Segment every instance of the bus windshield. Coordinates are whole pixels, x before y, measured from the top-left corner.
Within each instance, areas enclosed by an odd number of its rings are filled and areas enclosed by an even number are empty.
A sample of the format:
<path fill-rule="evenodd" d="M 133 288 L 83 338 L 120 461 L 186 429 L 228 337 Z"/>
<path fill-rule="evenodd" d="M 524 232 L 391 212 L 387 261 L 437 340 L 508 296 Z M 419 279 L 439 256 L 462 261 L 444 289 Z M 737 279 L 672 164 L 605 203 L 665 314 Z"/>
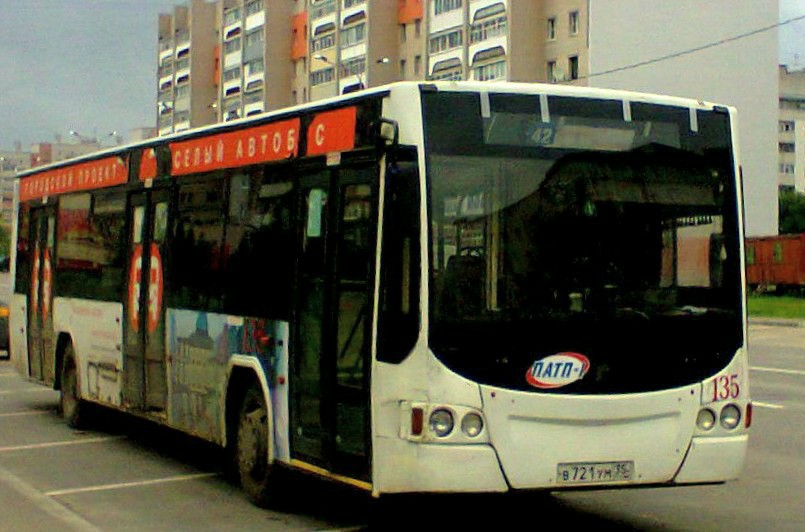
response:
<path fill-rule="evenodd" d="M 423 93 L 426 138 L 430 248 L 430 347 L 451 369 L 479 382 L 508 388 L 555 393 L 630 393 L 671 388 L 700 381 L 727 365 L 743 342 L 738 203 L 728 111 L 701 110 L 648 103 L 558 96 L 438 91 Z M 560 353 L 582 353 L 591 363 L 589 374 L 577 382 L 550 390 L 536 389 L 523 377 L 536 360 Z"/>

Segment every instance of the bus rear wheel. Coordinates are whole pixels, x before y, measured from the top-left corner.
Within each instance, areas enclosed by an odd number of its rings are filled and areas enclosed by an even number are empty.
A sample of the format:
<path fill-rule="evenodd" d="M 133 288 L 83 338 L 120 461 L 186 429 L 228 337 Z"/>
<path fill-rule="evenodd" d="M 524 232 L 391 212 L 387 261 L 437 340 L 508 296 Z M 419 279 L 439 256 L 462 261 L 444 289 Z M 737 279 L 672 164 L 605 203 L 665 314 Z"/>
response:
<path fill-rule="evenodd" d="M 63 417 L 71 428 L 81 429 L 87 426 L 89 415 L 88 410 L 89 406 L 80 398 L 80 389 L 78 383 L 78 375 L 74 351 L 72 345 L 68 345 L 65 351 L 61 371 L 60 402 L 60 409 Z"/>
<path fill-rule="evenodd" d="M 239 417 L 235 458 L 241 485 L 248 498 L 256 505 L 264 507 L 270 503 L 275 489 L 275 480 L 274 468 L 269 460 L 268 451 L 269 426 L 268 411 L 262 389 L 254 384 L 245 394 L 241 407 Z"/>

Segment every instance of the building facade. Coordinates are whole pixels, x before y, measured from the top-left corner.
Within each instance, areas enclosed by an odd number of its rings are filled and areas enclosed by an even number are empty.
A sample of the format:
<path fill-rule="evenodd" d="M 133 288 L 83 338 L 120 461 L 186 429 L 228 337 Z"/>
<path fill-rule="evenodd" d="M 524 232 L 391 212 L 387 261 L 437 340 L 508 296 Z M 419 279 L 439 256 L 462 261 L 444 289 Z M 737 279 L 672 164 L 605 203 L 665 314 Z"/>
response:
<path fill-rule="evenodd" d="M 777 47 L 777 0 L 715 0 L 704 6 L 696 0 L 609 0 L 602 2 L 583 0 L 218 0 L 214 3 L 190 0 L 189 9 L 177 8 L 169 23 L 160 21 L 159 132 L 163 134 L 217 121 L 225 121 L 400 80 L 452 80 L 542 82 L 604 87 L 676 95 L 736 106 L 740 113 L 740 138 L 747 205 L 748 234 L 777 233 L 777 183 L 773 178 L 777 164 L 776 138 L 778 82 L 775 72 Z M 192 74 L 174 64 L 190 50 Z M 189 90 L 190 100 L 180 108 L 179 90 Z M 196 74 L 197 60 L 213 66 Z M 216 16 L 193 17 L 210 8 Z M 195 82 L 206 83 L 207 89 L 196 88 Z M 192 111 L 177 118 L 189 105 Z M 212 29 L 199 21 L 212 21 Z"/>
<path fill-rule="evenodd" d="M 264 0 L 190 0 L 189 4 L 160 17 L 159 38 L 157 117 L 160 136 L 210 123 L 230 120 L 401 80 L 463 80 L 586 83 L 588 46 L 587 0 L 552 0 L 536 3 L 532 0 L 299 0 L 275 3 Z"/>
<path fill-rule="evenodd" d="M 805 194 L 805 70 L 790 71 L 786 66 L 780 66 L 778 70 L 780 91 L 779 102 L 778 147 L 779 164 L 778 171 L 778 185 L 781 191 L 795 191 Z"/>

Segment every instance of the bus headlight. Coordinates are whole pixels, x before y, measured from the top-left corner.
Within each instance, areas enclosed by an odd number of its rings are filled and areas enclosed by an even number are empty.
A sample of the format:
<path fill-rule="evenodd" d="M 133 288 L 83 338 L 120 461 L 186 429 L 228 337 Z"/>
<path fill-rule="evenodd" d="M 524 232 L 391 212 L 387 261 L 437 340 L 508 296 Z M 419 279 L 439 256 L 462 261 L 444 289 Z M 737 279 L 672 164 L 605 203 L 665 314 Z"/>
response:
<path fill-rule="evenodd" d="M 741 418 L 741 411 L 735 404 L 730 404 L 721 409 L 720 422 L 723 428 L 730 430 L 736 428 L 740 422 Z"/>
<path fill-rule="evenodd" d="M 464 434 L 471 438 L 477 437 L 483 429 L 483 420 L 480 415 L 473 413 L 467 413 L 462 420 L 461 427 Z"/>
<path fill-rule="evenodd" d="M 437 437 L 445 437 L 451 433 L 454 427 L 454 421 L 452 413 L 445 409 L 437 409 L 432 412 L 429 419 L 429 428 Z"/>
<path fill-rule="evenodd" d="M 699 429 L 704 431 L 708 431 L 712 429 L 715 425 L 716 421 L 716 416 L 714 412 L 708 408 L 704 408 L 699 412 L 697 417 L 696 424 Z"/>

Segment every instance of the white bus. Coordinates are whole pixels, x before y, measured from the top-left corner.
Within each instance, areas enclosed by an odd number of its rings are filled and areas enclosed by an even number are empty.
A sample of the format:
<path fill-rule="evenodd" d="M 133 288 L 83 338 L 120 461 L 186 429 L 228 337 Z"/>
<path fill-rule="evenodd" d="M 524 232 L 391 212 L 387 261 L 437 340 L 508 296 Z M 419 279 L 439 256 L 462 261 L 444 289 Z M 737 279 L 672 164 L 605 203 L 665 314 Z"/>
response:
<path fill-rule="evenodd" d="M 407 492 L 503 492 L 508 490 L 654 486 L 723 482 L 737 477 L 743 466 L 751 420 L 745 322 L 741 188 L 734 109 L 686 99 L 555 85 L 439 82 L 395 84 L 123 147 L 29 171 L 18 179 L 14 293 L 11 304 L 11 356 L 22 375 L 60 390 L 64 418 L 77 426 L 97 404 L 135 414 L 230 448 L 247 495 L 259 504 L 269 503 L 279 470 L 302 470 L 381 494 Z"/>

